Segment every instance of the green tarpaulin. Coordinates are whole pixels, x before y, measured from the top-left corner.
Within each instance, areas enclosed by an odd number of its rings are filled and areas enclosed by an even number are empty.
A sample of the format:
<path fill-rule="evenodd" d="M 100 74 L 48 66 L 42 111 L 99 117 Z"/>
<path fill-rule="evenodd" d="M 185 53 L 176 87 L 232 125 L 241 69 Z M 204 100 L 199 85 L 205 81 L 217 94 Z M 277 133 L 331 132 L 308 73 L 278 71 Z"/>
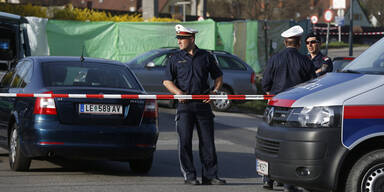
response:
<path fill-rule="evenodd" d="M 219 22 L 216 24 L 217 28 L 217 35 L 216 48 L 217 50 L 226 51 L 232 53 L 233 53 L 233 39 L 234 41 L 233 35 L 234 31 L 234 27 L 232 22 Z"/>
<path fill-rule="evenodd" d="M 83 22 L 73 21 L 49 20 L 47 26 L 47 34 L 50 51 L 50 55 L 80 56 L 84 48 L 84 56 L 117 60 L 124 62 L 143 52 L 162 47 L 177 47 L 177 42 L 175 38 L 175 31 L 174 29 L 175 23 L 159 23 L 137 22 Z M 182 25 L 200 30 L 196 37 L 196 44 L 201 48 L 215 50 L 215 22 L 211 20 L 205 20 L 207 21 L 191 22 L 186 23 Z"/>
<path fill-rule="evenodd" d="M 49 55 L 62 56 L 79 56 L 83 54 L 83 56 L 110 59 L 125 62 L 140 54 L 150 50 L 165 47 L 178 47 L 175 37 L 175 31 L 174 27 L 176 23 L 129 22 L 88 22 L 55 20 L 48 20 L 46 28 L 49 50 Z M 183 23 L 184 26 L 194 28 L 199 31 L 196 35 L 196 43 L 199 48 L 214 50 L 223 50 L 238 56 L 249 64 L 256 72 L 260 72 L 261 68 L 259 64 L 258 47 L 258 21 L 215 22 L 211 20 L 188 22 Z"/>
<path fill-rule="evenodd" d="M 260 68 L 258 57 L 258 22 L 256 21 L 248 21 L 247 24 L 247 30 L 246 39 L 247 37 L 246 44 L 246 59 L 247 63 L 251 65 L 255 72 L 260 72 L 261 69 Z"/>

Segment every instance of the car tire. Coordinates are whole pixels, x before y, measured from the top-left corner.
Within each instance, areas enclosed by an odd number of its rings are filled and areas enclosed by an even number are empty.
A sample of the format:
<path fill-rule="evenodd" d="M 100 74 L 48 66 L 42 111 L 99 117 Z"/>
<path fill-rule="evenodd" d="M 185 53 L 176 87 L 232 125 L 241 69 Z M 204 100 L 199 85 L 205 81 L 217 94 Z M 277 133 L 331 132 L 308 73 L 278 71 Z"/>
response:
<path fill-rule="evenodd" d="M 362 191 L 367 192 L 384 191 L 384 149 L 379 149 L 381 150 L 376 150 L 369 153 L 360 158 L 353 166 L 348 176 L 344 192 L 358 192 Z"/>
<path fill-rule="evenodd" d="M 213 100 L 211 105 L 214 111 L 219 111 L 224 112 L 228 110 L 232 105 L 232 100 L 220 99 L 216 100 Z M 232 94 L 230 90 L 227 88 L 226 87 L 222 87 L 218 92 L 217 94 L 220 95 L 228 95 Z"/>
<path fill-rule="evenodd" d="M 10 168 L 14 171 L 27 171 L 29 168 L 31 163 L 31 159 L 26 157 L 22 152 L 21 149 L 21 144 L 18 132 L 17 124 L 15 123 L 14 123 L 11 129 L 11 131 L 8 138 L 9 150 L 9 160 Z"/>
<path fill-rule="evenodd" d="M 152 166 L 153 158 L 153 156 L 149 157 L 151 158 L 143 159 L 139 159 L 131 160 L 129 161 L 131 170 L 135 173 L 144 174 L 148 173 L 150 170 Z"/>

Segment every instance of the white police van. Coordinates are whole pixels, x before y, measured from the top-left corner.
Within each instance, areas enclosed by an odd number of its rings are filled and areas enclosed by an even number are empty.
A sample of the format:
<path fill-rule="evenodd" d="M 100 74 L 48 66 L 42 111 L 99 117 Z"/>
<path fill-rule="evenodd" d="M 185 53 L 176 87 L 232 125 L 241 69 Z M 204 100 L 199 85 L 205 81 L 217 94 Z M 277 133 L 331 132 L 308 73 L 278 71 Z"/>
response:
<path fill-rule="evenodd" d="M 266 123 L 258 128 L 255 151 L 257 172 L 262 175 L 266 175 L 280 182 L 300 186 L 311 191 L 379 192 L 384 190 L 384 37 L 348 65 L 339 73 L 329 73 L 321 77 L 299 85 L 277 95 L 271 99 L 265 112 Z"/>
<path fill-rule="evenodd" d="M 31 55 L 31 51 L 30 49 L 28 36 L 26 26 L 25 26 L 28 22 L 26 18 L 16 15 L 4 12 L 0 12 L 0 70 L 8 70 L 12 68 L 16 64 L 18 60 Z"/>

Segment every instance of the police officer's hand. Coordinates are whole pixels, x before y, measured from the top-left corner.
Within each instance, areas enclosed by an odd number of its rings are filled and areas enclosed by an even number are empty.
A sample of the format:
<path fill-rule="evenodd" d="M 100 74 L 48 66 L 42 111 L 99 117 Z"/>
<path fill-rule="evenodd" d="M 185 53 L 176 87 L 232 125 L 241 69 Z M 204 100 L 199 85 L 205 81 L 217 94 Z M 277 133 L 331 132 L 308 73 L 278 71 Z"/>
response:
<path fill-rule="evenodd" d="M 180 103 L 184 103 L 182 104 L 187 103 L 187 100 L 185 99 L 178 99 L 179 104 Z M 181 91 L 176 94 L 178 95 L 185 95 L 185 93 Z"/>
<path fill-rule="evenodd" d="M 205 103 L 210 103 L 213 101 L 210 99 L 206 99 L 201 102 Z M 216 95 L 217 93 L 217 91 L 210 91 L 210 95 Z"/>

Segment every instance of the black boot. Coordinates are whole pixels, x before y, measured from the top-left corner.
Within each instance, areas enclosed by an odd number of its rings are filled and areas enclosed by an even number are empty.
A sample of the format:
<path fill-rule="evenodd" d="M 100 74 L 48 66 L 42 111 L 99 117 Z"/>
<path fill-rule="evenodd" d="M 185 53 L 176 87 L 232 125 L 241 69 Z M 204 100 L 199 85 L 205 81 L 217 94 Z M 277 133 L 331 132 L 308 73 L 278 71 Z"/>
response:
<path fill-rule="evenodd" d="M 195 179 L 187 179 L 189 180 L 185 180 L 184 183 L 184 184 L 189 185 L 200 185 L 200 184 L 199 180 Z"/>
<path fill-rule="evenodd" d="M 226 181 L 222 179 L 216 177 L 216 178 L 209 179 L 207 178 L 202 178 L 202 184 L 205 185 L 222 185 L 226 184 Z"/>
<path fill-rule="evenodd" d="M 264 181 L 263 187 L 264 189 L 273 190 L 273 180 L 266 180 L 268 181 Z"/>

